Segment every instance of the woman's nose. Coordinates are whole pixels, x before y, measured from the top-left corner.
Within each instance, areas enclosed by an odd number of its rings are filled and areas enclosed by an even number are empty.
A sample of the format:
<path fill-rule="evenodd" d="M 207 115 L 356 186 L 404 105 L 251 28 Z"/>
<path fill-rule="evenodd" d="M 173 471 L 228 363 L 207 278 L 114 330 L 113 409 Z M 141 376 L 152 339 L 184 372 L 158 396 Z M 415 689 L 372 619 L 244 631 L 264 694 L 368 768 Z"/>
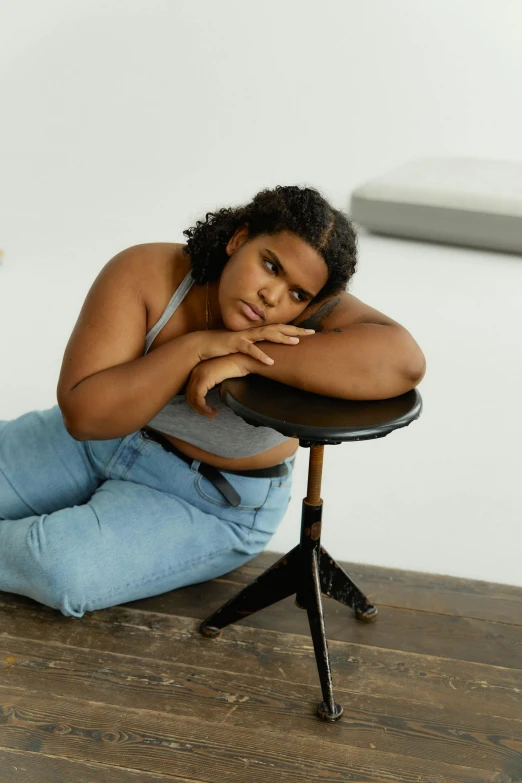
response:
<path fill-rule="evenodd" d="M 276 306 L 280 300 L 280 298 L 282 295 L 282 287 L 278 286 L 274 286 L 269 289 L 265 289 L 259 292 L 261 297 L 266 305 L 271 306 Z"/>

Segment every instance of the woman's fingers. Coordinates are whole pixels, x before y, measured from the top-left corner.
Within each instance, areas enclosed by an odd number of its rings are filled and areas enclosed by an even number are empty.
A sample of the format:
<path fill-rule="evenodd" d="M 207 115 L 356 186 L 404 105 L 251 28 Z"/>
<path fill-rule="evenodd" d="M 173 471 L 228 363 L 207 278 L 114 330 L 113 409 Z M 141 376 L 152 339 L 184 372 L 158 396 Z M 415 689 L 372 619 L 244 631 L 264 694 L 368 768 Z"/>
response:
<path fill-rule="evenodd" d="M 274 360 L 263 352 L 262 350 L 258 348 L 251 342 L 249 353 L 252 357 L 257 359 L 267 364 L 273 364 Z"/>
<path fill-rule="evenodd" d="M 299 343 L 299 338 L 293 335 L 287 335 L 277 331 L 275 332 L 268 332 L 258 337 L 252 338 L 252 342 L 265 340 L 277 343 L 294 344 Z"/>
<path fill-rule="evenodd" d="M 315 330 L 302 328 L 284 324 L 278 324 L 266 327 L 264 331 L 260 330 L 261 333 L 258 339 L 264 339 L 275 342 L 292 343 L 298 342 L 300 336 L 309 335 L 313 334 Z"/>
<path fill-rule="evenodd" d="M 304 328 L 290 325 L 286 325 L 288 326 L 295 331 L 296 334 L 303 333 L 308 334 L 315 333 L 315 329 Z"/>
<path fill-rule="evenodd" d="M 305 328 L 297 326 L 291 324 L 279 323 L 274 323 L 259 327 L 258 326 L 259 331 L 276 329 L 277 330 L 287 334 L 298 334 L 311 333 L 315 331 L 314 329 Z"/>
<path fill-rule="evenodd" d="M 315 333 L 315 329 L 307 329 L 289 324 L 271 324 L 261 327 L 255 327 L 245 330 L 249 339 L 259 341 L 265 339 L 269 339 L 273 340 L 276 335 L 283 335 L 292 336 L 307 335 Z"/>
<path fill-rule="evenodd" d="M 255 343 L 248 340 L 245 340 L 240 342 L 238 349 L 240 353 L 243 353 L 263 362 L 269 364 L 273 364 L 275 361 L 265 354 L 262 350 L 255 345 Z"/>
<path fill-rule="evenodd" d="M 197 413 L 212 418 L 217 414 L 217 410 L 208 405 L 206 401 L 206 396 L 209 390 L 208 385 L 201 381 L 198 373 L 193 371 L 190 377 L 185 393 L 185 398 L 188 405 Z"/>
<path fill-rule="evenodd" d="M 274 324 L 268 326 L 244 330 L 239 338 L 235 343 L 235 350 L 242 353 L 249 355 L 258 360 L 270 365 L 274 363 L 274 360 L 254 345 L 258 341 L 270 341 L 276 343 L 281 343 L 291 345 L 295 345 L 299 343 L 299 337 L 296 335 L 311 334 L 316 331 L 312 329 L 305 329 L 287 324 Z"/>
<path fill-rule="evenodd" d="M 190 407 L 198 414 L 207 416 L 209 418 L 214 418 L 217 414 L 217 410 L 206 403 L 206 394 L 208 390 L 206 391 L 202 388 L 195 387 L 189 392 L 187 389 L 186 400 Z"/>

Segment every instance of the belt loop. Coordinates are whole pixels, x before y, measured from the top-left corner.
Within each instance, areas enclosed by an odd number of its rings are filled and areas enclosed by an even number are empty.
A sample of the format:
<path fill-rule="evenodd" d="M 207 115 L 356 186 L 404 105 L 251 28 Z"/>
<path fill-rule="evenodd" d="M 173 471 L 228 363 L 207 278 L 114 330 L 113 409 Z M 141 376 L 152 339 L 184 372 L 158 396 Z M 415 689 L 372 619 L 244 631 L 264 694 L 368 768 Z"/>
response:
<path fill-rule="evenodd" d="M 198 472 L 199 467 L 201 463 L 201 461 L 194 459 L 190 465 L 190 469 L 194 472 Z"/>

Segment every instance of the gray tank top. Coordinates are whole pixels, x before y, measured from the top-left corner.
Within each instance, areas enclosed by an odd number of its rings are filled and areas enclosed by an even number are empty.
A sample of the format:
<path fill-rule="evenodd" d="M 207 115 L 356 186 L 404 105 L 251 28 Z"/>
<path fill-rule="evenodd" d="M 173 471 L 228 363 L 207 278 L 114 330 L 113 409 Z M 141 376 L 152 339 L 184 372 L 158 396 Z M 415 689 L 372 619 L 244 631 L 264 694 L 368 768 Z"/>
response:
<path fill-rule="evenodd" d="M 188 442 L 202 449 L 220 456 L 232 458 L 239 458 L 251 456 L 267 450 L 290 439 L 273 429 L 265 427 L 249 425 L 222 402 L 217 389 L 212 389 L 207 396 L 207 403 L 218 411 L 213 420 L 195 412 L 187 403 L 184 394 L 178 394 L 171 399 L 148 424 L 155 429 Z M 190 271 L 174 293 L 164 312 L 156 324 L 146 335 L 144 355 L 148 352 L 153 341 L 188 293 L 194 282 Z"/>

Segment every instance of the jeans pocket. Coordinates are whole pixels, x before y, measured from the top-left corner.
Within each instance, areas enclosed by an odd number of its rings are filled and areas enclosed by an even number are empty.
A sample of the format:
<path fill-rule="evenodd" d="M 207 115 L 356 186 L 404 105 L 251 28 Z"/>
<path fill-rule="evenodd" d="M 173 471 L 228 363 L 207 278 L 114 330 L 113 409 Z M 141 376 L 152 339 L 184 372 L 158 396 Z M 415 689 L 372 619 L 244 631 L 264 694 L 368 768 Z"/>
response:
<path fill-rule="evenodd" d="M 139 438 L 139 432 L 134 432 L 122 438 L 121 442 L 117 447 L 106 466 L 105 471 L 106 479 L 119 480 L 123 480 L 139 453 L 140 445 L 137 441 Z"/>
<path fill-rule="evenodd" d="M 247 534 L 240 546 L 236 547 L 238 551 L 253 557 L 265 550 L 278 528 L 286 513 L 290 499 L 290 486 L 283 487 L 278 479 L 272 479 L 270 488 L 265 502 L 262 507 L 255 512 L 254 521 L 251 529 L 247 531 Z"/>
<path fill-rule="evenodd" d="M 270 489 L 264 504 L 256 513 L 253 527 L 259 534 L 271 537 L 275 532 L 286 513 L 291 497 L 291 483 L 287 485 L 282 485 L 278 479 L 272 479 Z"/>
<path fill-rule="evenodd" d="M 254 478 L 220 471 L 224 477 L 238 493 L 241 499 L 240 505 L 232 507 L 216 486 L 205 476 L 198 472 L 195 478 L 194 487 L 203 500 L 222 508 L 233 508 L 238 511 L 255 512 L 263 506 L 267 499 L 271 486 L 271 478 Z"/>

